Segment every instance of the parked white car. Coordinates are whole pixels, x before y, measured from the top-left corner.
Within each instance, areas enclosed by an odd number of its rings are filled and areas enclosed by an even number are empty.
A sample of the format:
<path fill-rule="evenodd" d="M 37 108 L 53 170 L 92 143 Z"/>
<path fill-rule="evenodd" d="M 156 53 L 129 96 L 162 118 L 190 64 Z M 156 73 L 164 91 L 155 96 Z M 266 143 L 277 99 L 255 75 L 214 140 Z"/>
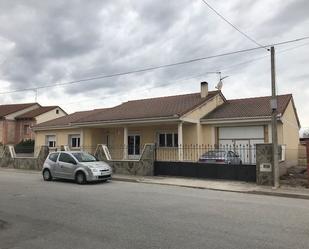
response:
<path fill-rule="evenodd" d="M 79 184 L 84 184 L 91 181 L 106 181 L 111 179 L 112 171 L 111 167 L 107 163 L 102 161 L 98 161 L 95 157 L 88 153 L 81 151 L 62 151 L 58 152 L 53 152 L 49 154 L 44 163 L 42 171 L 44 181 L 50 181 L 56 178 L 68 179 L 75 180 Z"/>

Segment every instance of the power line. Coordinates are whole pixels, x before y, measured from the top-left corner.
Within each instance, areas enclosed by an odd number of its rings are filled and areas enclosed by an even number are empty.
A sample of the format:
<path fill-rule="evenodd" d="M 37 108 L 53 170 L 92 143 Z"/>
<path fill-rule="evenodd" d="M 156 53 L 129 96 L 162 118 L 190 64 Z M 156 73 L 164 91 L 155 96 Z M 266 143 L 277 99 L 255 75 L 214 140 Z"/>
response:
<path fill-rule="evenodd" d="M 304 40 L 309 39 L 309 36 L 291 40 L 265 45 L 261 47 L 257 47 L 239 50 L 215 55 L 197 58 L 192 59 L 178 62 L 169 64 L 167 64 L 139 69 L 131 71 L 124 72 L 111 74 L 107 75 L 100 75 L 82 79 L 70 81 L 62 83 L 54 84 L 50 84 L 37 87 L 28 88 L 12 90 L 13 91 L 0 92 L 0 94 L 6 94 L 27 91 L 34 91 L 39 89 L 62 86 L 75 84 L 83 82 L 95 80 L 115 77 L 144 72 L 151 71 L 164 68 L 177 66 L 187 64 L 194 63 L 194 62 L 223 57 L 238 54 L 257 50 L 263 48 L 267 48 L 273 46 L 278 46 L 296 42 Z"/>
<path fill-rule="evenodd" d="M 148 87 L 142 90 L 150 90 L 156 88 L 160 88 L 169 85 L 173 84 L 178 83 L 181 81 L 184 81 L 197 78 L 208 74 L 218 74 L 222 72 L 228 71 L 233 68 L 238 66 L 252 63 L 269 57 L 269 55 L 265 55 L 260 57 L 254 58 L 250 60 L 244 61 L 240 63 L 234 64 L 230 66 L 219 69 L 219 68 L 203 73 L 190 76 L 189 77 L 179 78 L 175 80 L 168 81 L 158 86 L 154 86 Z M 309 45 L 309 42 L 303 44 L 278 51 L 276 55 L 280 54 L 305 46 Z M 76 101 L 67 103 L 65 102 L 59 104 L 61 104 L 70 105 L 82 102 L 86 102 L 93 101 L 93 99 L 87 99 L 89 100 Z M 113 96 L 115 96 L 111 94 L 109 95 L 104 95 L 105 99 Z"/>
<path fill-rule="evenodd" d="M 204 73 L 192 75 L 192 76 L 180 78 L 173 80 L 171 80 L 157 86 L 153 86 L 142 89 L 145 90 L 151 90 L 155 88 L 160 88 L 169 85 L 173 84 L 178 83 L 181 81 L 185 81 L 203 76 L 209 74 L 218 74 L 225 71 L 229 71 L 232 68 L 242 65 L 247 64 L 264 59 L 270 57 L 267 55 L 264 56 L 255 58 L 240 63 L 234 64 L 230 66 L 219 69 L 220 68 L 208 71 Z M 297 49 L 297 48 L 309 45 L 309 42 L 303 44 L 278 51 L 277 54 L 285 53 L 286 52 Z M 59 105 L 64 104 L 67 106 L 78 103 L 83 102 L 89 102 L 94 100 L 92 99 L 86 99 L 86 100 L 70 102 L 63 102 Z M 108 99 L 115 95 L 110 94 L 108 95 L 104 95 L 104 99 Z"/>
<path fill-rule="evenodd" d="M 193 75 L 188 77 L 184 77 L 173 80 L 167 81 L 157 86 L 153 86 L 147 87 L 141 90 L 151 90 L 155 88 L 160 88 L 169 85 L 181 82 L 182 81 L 186 81 L 192 79 L 193 79 L 209 74 L 218 74 L 221 72 L 214 71 L 211 71 L 203 73 Z M 78 103 L 83 102 L 85 101 L 83 100 L 81 101 L 76 101 L 67 103 L 65 102 L 59 104 L 64 104 L 69 105 Z M 105 100 L 106 98 L 114 96 L 113 94 L 108 94 L 110 95 L 104 95 Z M 87 101 L 93 101 L 93 99 L 89 100 L 84 100 Z"/>
<path fill-rule="evenodd" d="M 248 35 L 242 31 L 236 26 L 233 24 L 222 15 L 207 2 L 205 0 L 201 0 L 203 3 L 217 15 L 232 27 L 245 37 L 249 40 L 254 43 L 259 47 L 261 48 L 264 47 L 263 45 L 259 43 L 254 39 L 252 38 Z"/>
<path fill-rule="evenodd" d="M 225 67 L 217 70 L 222 72 L 223 71 L 228 71 L 233 68 L 243 65 L 249 64 L 255 62 L 269 57 L 268 53 L 267 55 L 259 57 L 254 58 L 249 60 L 244 61 L 240 63 L 234 64 L 230 66 Z M 300 45 L 285 49 L 277 51 L 277 55 L 280 54 L 297 49 L 301 47 L 308 46 L 309 44 L 309 42 L 305 43 Z"/>

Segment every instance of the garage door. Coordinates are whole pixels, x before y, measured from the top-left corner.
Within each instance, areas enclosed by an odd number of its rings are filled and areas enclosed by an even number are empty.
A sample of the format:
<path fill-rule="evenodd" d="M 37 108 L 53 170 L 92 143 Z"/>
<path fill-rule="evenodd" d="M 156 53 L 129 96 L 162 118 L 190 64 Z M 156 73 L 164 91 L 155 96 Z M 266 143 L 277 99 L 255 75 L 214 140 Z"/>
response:
<path fill-rule="evenodd" d="M 246 126 L 244 127 L 219 127 L 219 144 L 225 147 L 233 148 L 234 151 L 238 153 L 244 163 L 255 163 L 256 161 L 255 159 L 256 157 L 254 145 L 260 143 L 264 143 L 264 126 Z"/>

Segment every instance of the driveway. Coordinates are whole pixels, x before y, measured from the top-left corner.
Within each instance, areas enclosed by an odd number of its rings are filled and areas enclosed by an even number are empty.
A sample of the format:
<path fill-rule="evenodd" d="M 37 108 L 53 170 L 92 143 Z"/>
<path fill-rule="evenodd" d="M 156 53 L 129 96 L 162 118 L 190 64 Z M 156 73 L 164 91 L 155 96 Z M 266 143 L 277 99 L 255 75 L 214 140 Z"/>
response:
<path fill-rule="evenodd" d="M 39 174 L 23 173 L 0 171 L 0 248 L 38 248 L 42 249 L 55 248 L 105 248 L 135 248 L 173 248 L 177 249 L 222 248 L 236 249 L 243 248 L 309 248 L 309 201 L 305 200 L 224 192 L 168 186 L 112 181 L 108 183 L 93 184 L 81 186 L 70 182 L 57 181 L 51 182 L 43 182 Z"/>

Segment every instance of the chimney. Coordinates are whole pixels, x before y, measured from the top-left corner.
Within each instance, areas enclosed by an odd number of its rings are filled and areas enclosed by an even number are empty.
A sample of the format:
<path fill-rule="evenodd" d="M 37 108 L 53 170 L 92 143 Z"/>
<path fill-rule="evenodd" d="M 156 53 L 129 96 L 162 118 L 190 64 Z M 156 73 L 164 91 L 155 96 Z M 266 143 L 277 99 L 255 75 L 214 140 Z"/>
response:
<path fill-rule="evenodd" d="M 208 83 L 206 82 L 201 82 L 201 98 L 203 98 L 207 97 L 208 93 Z"/>

